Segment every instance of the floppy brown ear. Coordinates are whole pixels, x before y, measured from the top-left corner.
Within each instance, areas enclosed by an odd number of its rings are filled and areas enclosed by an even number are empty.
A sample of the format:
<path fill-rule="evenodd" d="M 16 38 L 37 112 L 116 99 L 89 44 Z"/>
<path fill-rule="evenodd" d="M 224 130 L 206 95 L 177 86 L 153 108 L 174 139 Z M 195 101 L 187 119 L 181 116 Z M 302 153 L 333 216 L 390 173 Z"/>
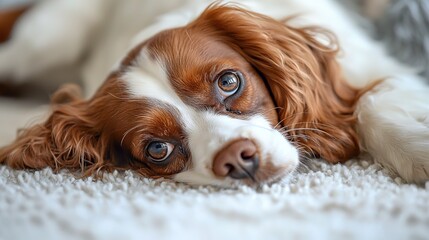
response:
<path fill-rule="evenodd" d="M 107 145 L 107 141 L 102 138 L 98 132 L 92 117 L 88 112 L 88 102 L 80 99 L 77 88 L 69 86 L 59 90 L 53 97 L 53 111 L 49 118 L 45 122 L 20 131 L 16 140 L 10 145 L 0 148 L 0 163 L 19 169 L 28 168 L 38 169 L 50 167 L 56 170 L 65 168 L 70 169 L 81 169 L 86 176 L 106 166 L 107 164 L 104 159 Z"/>
<path fill-rule="evenodd" d="M 294 28 L 284 23 L 260 14 L 247 11 L 237 7 L 213 5 L 206 10 L 198 20 L 193 23 L 206 29 L 207 33 L 225 40 L 249 62 L 254 66 L 264 79 L 278 108 L 279 118 L 289 138 L 311 155 L 321 157 L 331 162 L 336 162 L 345 160 L 358 153 L 359 149 L 356 132 L 354 128 L 355 119 L 354 112 L 358 92 L 347 84 L 344 80 L 336 60 L 337 49 L 332 46 L 334 42 L 331 34 L 326 31 L 315 28 Z M 324 44 L 316 40 L 317 37 L 328 43 Z"/>

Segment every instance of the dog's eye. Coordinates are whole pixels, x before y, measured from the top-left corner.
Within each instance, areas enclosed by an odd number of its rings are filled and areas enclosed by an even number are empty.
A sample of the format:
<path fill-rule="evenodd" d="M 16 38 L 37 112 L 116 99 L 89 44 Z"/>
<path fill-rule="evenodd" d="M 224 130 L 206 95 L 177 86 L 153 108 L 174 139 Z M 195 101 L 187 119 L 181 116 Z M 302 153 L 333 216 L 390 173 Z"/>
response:
<path fill-rule="evenodd" d="M 225 97 L 231 96 L 232 95 L 237 92 L 241 84 L 239 76 L 236 73 L 232 72 L 226 72 L 219 77 L 217 81 L 217 84 L 221 94 Z"/>
<path fill-rule="evenodd" d="M 154 142 L 149 143 L 146 149 L 146 152 L 150 159 L 155 162 L 161 162 L 167 159 L 173 150 L 174 149 L 174 145 L 170 143 L 158 141 L 152 141 Z"/>

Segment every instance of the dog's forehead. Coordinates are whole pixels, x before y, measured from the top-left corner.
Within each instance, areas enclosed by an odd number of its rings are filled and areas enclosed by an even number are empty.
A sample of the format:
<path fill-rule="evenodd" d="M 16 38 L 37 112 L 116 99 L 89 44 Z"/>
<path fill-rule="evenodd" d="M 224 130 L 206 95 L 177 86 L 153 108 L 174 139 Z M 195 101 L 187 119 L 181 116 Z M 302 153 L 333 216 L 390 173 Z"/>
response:
<path fill-rule="evenodd" d="M 149 50 L 158 54 L 168 58 L 177 60 L 181 58 L 190 61 L 190 64 L 194 64 L 198 61 L 204 60 L 205 61 L 209 61 L 214 58 L 227 57 L 235 54 L 234 53 L 223 37 L 219 36 L 216 34 L 206 30 L 197 29 L 185 26 L 185 27 L 168 30 L 162 32 L 154 36 L 147 41 L 147 46 Z M 186 62 L 182 62 L 182 64 L 186 64 Z"/>
<path fill-rule="evenodd" d="M 236 67 L 239 56 L 226 45 L 217 41 L 210 41 L 206 36 L 184 29 L 173 29 L 158 34 L 153 37 L 142 44 L 138 45 L 124 60 L 122 64 L 126 67 L 122 78 L 125 82 L 129 94 L 134 97 L 142 97 L 155 99 L 169 104 L 177 108 L 182 112 L 191 110 L 190 106 L 196 106 L 195 102 L 202 103 L 210 106 L 211 96 L 211 79 L 223 69 L 228 69 Z M 189 98 L 190 94 L 194 96 Z"/>
<path fill-rule="evenodd" d="M 173 43 L 169 33 L 170 31 L 166 31 L 158 34 L 143 43 L 140 44 L 132 50 L 124 60 L 122 64 L 126 66 L 126 70 L 123 79 L 128 87 L 129 93 L 134 97 L 142 97 L 151 98 L 162 101 L 174 106 L 179 105 L 182 101 L 173 87 L 171 81 L 171 69 L 169 72 L 171 62 L 167 63 L 165 56 L 169 54 L 173 55 L 176 49 L 173 45 L 177 45 L 177 42 Z M 162 47 L 159 46 L 163 43 Z"/>
<path fill-rule="evenodd" d="M 140 97 L 151 98 L 165 102 L 172 105 L 176 105 L 176 103 L 180 102 L 180 99 L 171 85 L 169 78 L 165 69 L 165 64 L 158 59 L 156 59 L 149 54 L 147 47 L 143 47 L 134 61 L 133 65 L 129 67 L 122 77 L 122 79 L 127 83 L 127 89 L 132 96 L 138 98 Z"/>
<path fill-rule="evenodd" d="M 129 66 L 121 78 L 125 83 L 127 93 L 132 98 L 137 98 L 154 99 L 153 103 L 156 104 L 160 102 L 165 103 L 174 108 L 180 113 L 180 119 L 173 119 L 176 121 L 184 123 L 185 126 L 191 126 L 193 121 L 191 119 L 195 111 L 191 107 L 184 103 L 172 85 L 166 69 L 165 63 L 162 60 L 155 57 L 148 50 L 147 46 L 143 46 L 138 55 L 131 66 Z"/>

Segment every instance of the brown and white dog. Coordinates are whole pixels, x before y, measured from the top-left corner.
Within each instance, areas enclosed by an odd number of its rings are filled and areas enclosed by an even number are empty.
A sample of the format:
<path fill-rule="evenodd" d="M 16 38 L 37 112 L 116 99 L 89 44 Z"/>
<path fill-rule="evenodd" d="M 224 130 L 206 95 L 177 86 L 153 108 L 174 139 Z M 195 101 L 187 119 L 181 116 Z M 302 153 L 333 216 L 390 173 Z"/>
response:
<path fill-rule="evenodd" d="M 386 55 L 381 48 L 356 27 L 341 8 L 329 0 L 313 1 L 286 0 L 282 1 L 242 1 L 239 6 L 233 4 L 192 2 L 166 15 L 137 34 L 129 51 L 110 71 L 106 80 L 91 98 L 86 100 L 61 89 L 53 99 L 68 99 L 67 103 L 54 103 L 52 113 L 46 121 L 22 131 L 16 141 L 0 150 L 0 162 L 17 169 L 50 167 L 54 169 L 80 169 L 87 175 L 105 169 L 132 169 L 148 177 L 163 177 L 193 184 L 212 184 L 226 186 L 237 183 L 253 185 L 275 181 L 289 175 L 296 169 L 302 158 L 320 157 L 332 163 L 343 162 L 366 150 L 384 166 L 411 182 L 423 182 L 429 179 L 429 119 L 428 89 L 415 74 Z M 86 67 L 85 83 L 91 85 L 89 76 L 107 74 L 107 70 L 95 66 L 90 60 Z M 109 40 L 105 40 L 98 52 L 109 51 Z M 122 16 L 120 22 L 133 21 L 133 16 Z M 16 45 L 6 50 L 9 55 L 17 49 Z M 93 62 L 102 61 L 100 57 L 93 57 Z"/>

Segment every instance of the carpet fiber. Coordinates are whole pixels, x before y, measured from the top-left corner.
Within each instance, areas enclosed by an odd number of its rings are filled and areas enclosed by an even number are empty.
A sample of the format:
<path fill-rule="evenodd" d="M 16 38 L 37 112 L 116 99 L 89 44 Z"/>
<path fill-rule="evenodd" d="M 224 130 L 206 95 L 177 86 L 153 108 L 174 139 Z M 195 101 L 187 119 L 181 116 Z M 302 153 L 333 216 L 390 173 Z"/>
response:
<path fill-rule="evenodd" d="M 429 239 L 429 184 L 423 187 L 403 184 L 399 178 L 391 178 L 381 167 L 366 160 L 352 160 L 343 165 L 330 165 L 320 161 L 315 161 L 304 171 L 295 175 L 288 183 L 281 183 L 258 188 L 240 187 L 232 189 L 221 189 L 213 187 L 191 187 L 183 184 L 143 178 L 132 172 L 113 173 L 105 174 L 102 179 L 96 181 L 91 178 L 81 179 L 66 171 L 55 174 L 49 169 L 38 171 L 15 171 L 3 166 L 0 167 L 0 239 L 223 239 L 406 239 Z"/>
<path fill-rule="evenodd" d="M 88 239 L 235 239 L 348 239 L 429 239 L 429 183 L 424 186 L 403 184 L 400 178 L 391 177 L 379 166 L 368 160 L 352 160 L 343 165 L 330 165 L 322 161 L 314 161 L 287 182 L 259 188 L 240 187 L 232 189 L 221 189 L 213 187 L 192 187 L 182 184 L 144 178 L 132 172 L 106 173 L 102 179 L 96 181 L 90 178 L 82 179 L 66 171 L 55 174 L 49 169 L 38 171 L 16 171 L 0 165 L 0 239 L 41 239 L 45 240 Z M 47 108 L 33 102 L 0 99 L 0 146 L 13 139 L 17 129 L 42 118 Z"/>
<path fill-rule="evenodd" d="M 102 179 L 95 181 L 91 178 L 81 179 L 66 171 L 55 174 L 49 169 L 38 171 L 16 171 L 0 165 L 0 240 L 25 239 L 57 240 L 76 239 L 187 239 L 329 239 L 429 239 L 429 182 L 424 186 L 404 184 L 400 178 L 393 177 L 366 157 L 362 160 L 352 160 L 342 165 L 330 165 L 322 161 L 314 161 L 287 182 L 259 188 L 240 187 L 232 189 L 221 189 L 213 187 L 192 187 L 178 183 L 146 179 L 131 172 L 106 173 Z M 46 107 L 31 103 L 0 99 L 0 146 L 13 140 L 17 128 L 24 126 L 33 119 L 42 119 L 39 115 L 46 111 Z"/>

